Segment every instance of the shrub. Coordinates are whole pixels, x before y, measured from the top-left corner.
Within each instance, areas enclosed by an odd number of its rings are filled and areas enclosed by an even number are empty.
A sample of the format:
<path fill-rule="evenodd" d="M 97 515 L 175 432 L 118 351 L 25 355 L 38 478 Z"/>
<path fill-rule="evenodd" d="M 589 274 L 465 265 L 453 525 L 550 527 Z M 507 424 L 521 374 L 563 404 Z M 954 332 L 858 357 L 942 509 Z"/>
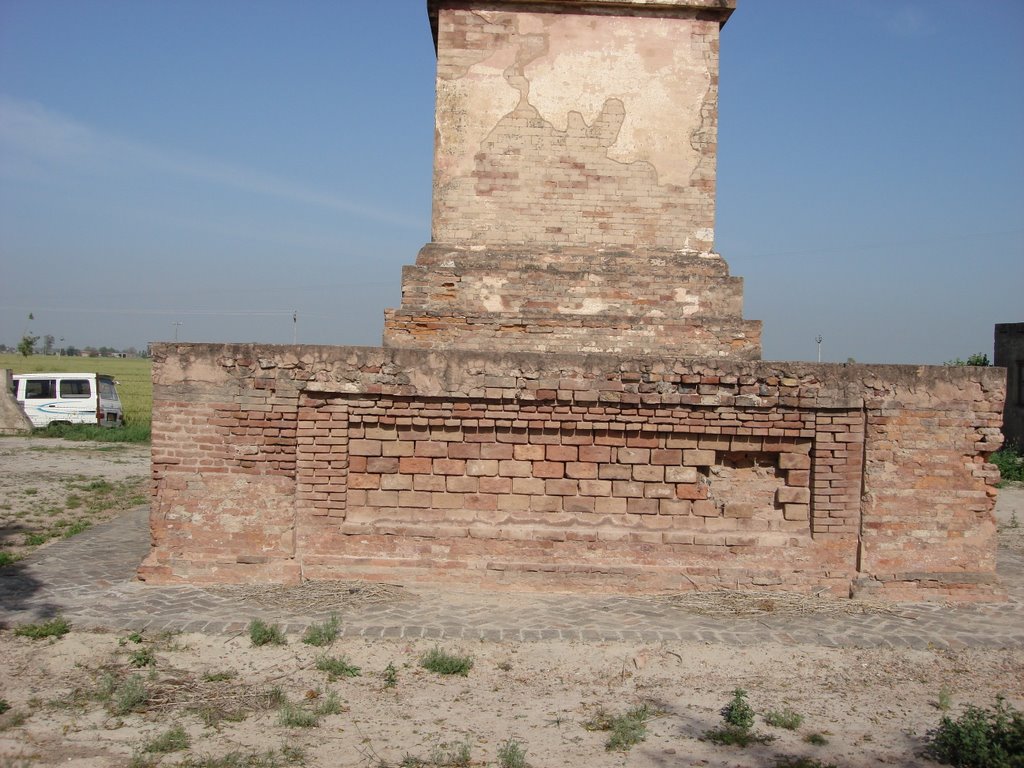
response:
<path fill-rule="evenodd" d="M 420 664 L 423 668 L 438 674 L 467 676 L 473 665 L 472 657 L 449 654 L 436 646 L 421 657 Z"/>
<path fill-rule="evenodd" d="M 337 616 L 332 615 L 327 621 L 319 624 L 314 624 L 308 627 L 302 639 L 303 643 L 319 647 L 327 646 L 333 643 L 337 639 L 340 628 L 340 621 Z"/>
<path fill-rule="evenodd" d="M 148 692 L 142 679 L 137 673 L 126 679 L 114 689 L 112 696 L 111 709 L 116 715 L 122 715 L 130 713 L 145 703 L 148 698 Z"/>
<path fill-rule="evenodd" d="M 764 720 L 768 725 L 788 730 L 795 730 L 801 726 L 804 717 L 788 708 L 781 711 L 772 710 L 764 714 Z"/>
<path fill-rule="evenodd" d="M 740 688 L 736 688 L 733 692 L 733 697 L 727 705 L 721 710 L 721 714 L 726 724 L 737 728 L 748 729 L 753 726 L 755 713 L 746 700 L 746 691 Z"/>
<path fill-rule="evenodd" d="M 928 744 L 925 755 L 937 761 L 963 768 L 1018 768 L 1024 764 L 1024 714 L 1006 704 L 1000 696 L 991 710 L 967 705 L 963 713 L 955 721 L 947 715 L 942 718 L 938 727 L 928 733 Z"/>
<path fill-rule="evenodd" d="M 522 747 L 519 742 L 513 739 L 508 739 L 499 748 L 497 754 L 499 768 L 526 768 L 527 764 L 525 757 L 525 751 Z"/>
<path fill-rule="evenodd" d="M 286 727 L 316 727 L 319 722 L 319 715 L 315 712 L 305 708 L 298 704 L 287 702 L 280 707 L 278 719 L 279 724 Z"/>
<path fill-rule="evenodd" d="M 1024 481 L 1024 456 L 1019 448 L 1013 445 L 1008 445 L 990 456 L 989 461 L 998 467 L 1003 481 Z"/>
<path fill-rule="evenodd" d="M 315 664 L 318 670 L 327 672 L 331 681 L 333 681 L 341 677 L 352 677 L 359 676 L 361 672 L 360 668 L 352 665 L 348 661 L 344 656 L 340 657 L 331 657 L 326 655 L 322 655 L 317 657 Z"/>
<path fill-rule="evenodd" d="M 279 626 L 275 624 L 269 625 L 259 619 L 253 619 L 249 626 L 249 635 L 253 646 L 278 645 L 285 645 L 286 641 L 285 637 Z"/>
<path fill-rule="evenodd" d="M 182 726 L 178 725 L 165 732 L 148 743 L 143 749 L 144 752 L 165 754 L 186 749 L 190 746 L 190 737 Z"/>
<path fill-rule="evenodd" d="M 64 618 L 59 616 L 47 622 L 23 625 L 16 628 L 14 634 L 17 636 L 27 637 L 33 639 L 41 639 L 51 637 L 59 638 L 66 634 L 70 631 L 71 627 L 70 623 Z"/>

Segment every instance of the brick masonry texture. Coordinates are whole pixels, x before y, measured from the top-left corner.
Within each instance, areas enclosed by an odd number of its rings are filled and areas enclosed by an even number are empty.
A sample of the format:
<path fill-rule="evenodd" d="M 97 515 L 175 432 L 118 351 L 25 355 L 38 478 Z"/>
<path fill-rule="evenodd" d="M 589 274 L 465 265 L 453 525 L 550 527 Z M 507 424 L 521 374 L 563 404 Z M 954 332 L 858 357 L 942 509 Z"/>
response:
<path fill-rule="evenodd" d="M 647 8 L 606 8 L 563 2 L 557 11 L 498 3 L 438 4 L 434 6 L 438 58 L 433 231 L 432 241 L 484 245 L 522 244 L 645 247 L 710 251 L 713 243 L 717 127 L 718 49 L 721 14 L 673 3 L 650 3 Z"/>
<path fill-rule="evenodd" d="M 154 348 L 153 549 L 139 572 L 147 581 L 200 583 L 325 578 L 454 581 L 464 586 L 651 592 L 720 587 L 772 588 L 917 599 L 996 599 L 993 505 L 997 472 L 984 458 L 999 447 L 1004 380 L 999 370 L 638 358 L 333 347 L 158 345 Z"/>
<path fill-rule="evenodd" d="M 411 348 L 460 348 L 658 354 L 700 357 L 761 358 L 761 323 L 742 318 L 742 279 L 730 276 L 724 260 L 712 253 L 697 254 L 658 250 L 629 250 L 568 247 L 543 250 L 512 247 L 479 249 L 433 243 L 422 248 L 416 265 L 403 270 L 402 307 L 385 313 L 384 345 Z"/>

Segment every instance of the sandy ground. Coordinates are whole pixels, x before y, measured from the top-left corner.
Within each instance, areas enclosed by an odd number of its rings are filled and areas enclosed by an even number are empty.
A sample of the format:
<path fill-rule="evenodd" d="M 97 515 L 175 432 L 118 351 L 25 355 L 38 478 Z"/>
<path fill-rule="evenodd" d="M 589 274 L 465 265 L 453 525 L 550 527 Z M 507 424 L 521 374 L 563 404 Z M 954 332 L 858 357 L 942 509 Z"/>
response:
<path fill-rule="evenodd" d="M 54 438 L 2 437 L 0 441 L 0 551 L 20 558 L 40 545 L 30 538 L 52 540 L 66 534 L 73 526 L 82 527 L 107 520 L 125 509 L 147 503 L 150 456 L 149 445 L 111 444 L 75 442 Z"/>
<path fill-rule="evenodd" d="M 819 761 L 804 766 L 932 766 L 920 754 L 927 731 L 939 724 L 942 702 L 956 715 L 966 703 L 990 707 L 998 695 L 1024 709 L 1024 651 L 846 649 L 771 644 L 752 647 L 683 643 L 650 644 L 617 642 L 443 643 L 443 650 L 470 656 L 474 663 L 467 676 L 439 676 L 418 663 L 434 642 L 343 639 L 319 649 L 292 635 L 285 646 L 253 647 L 247 633 L 231 637 L 188 634 L 131 637 L 73 630 L 60 639 L 34 640 L 0 632 L 0 698 L 10 709 L 0 716 L 0 768 L 19 766 L 362 766 L 366 767 L 456 765 L 461 745 L 466 745 L 472 766 L 500 766 L 499 751 L 511 739 L 523 750 L 528 766 L 643 766 L 775 766 L 800 756 Z M 32 457 L 28 468 L 11 473 L 12 454 L 0 455 L 0 489 L 9 496 L 20 481 L 42 490 L 59 476 L 127 477 L 139 467 L 127 455 L 57 448 Z M 775 740 L 749 747 L 719 746 L 699 738 L 722 721 L 720 711 L 736 687 L 744 688 L 757 715 L 755 730 Z M 586 728 L 603 711 L 614 716 L 643 703 L 651 709 L 645 739 L 625 752 L 605 750 L 608 733 Z M 1003 545 L 1022 546 L 1022 528 L 1009 526 L 1014 511 L 1023 509 L 1024 489 L 1006 489 L 1000 504 Z M 288 726 L 280 719 L 283 698 L 307 711 L 335 709 L 307 727 Z M 188 747 L 169 753 L 145 752 L 158 736 L 179 725 L 188 736 Z M 315 663 L 324 653 L 361 669 L 359 675 L 332 680 Z M 764 713 L 788 708 L 804 717 L 800 727 L 791 732 L 765 724 Z M 133 706 L 127 693 L 134 675 L 141 692 Z M 815 733 L 828 742 L 817 746 L 804 740 Z M 392 664 L 395 684 L 388 687 L 384 672 Z"/>

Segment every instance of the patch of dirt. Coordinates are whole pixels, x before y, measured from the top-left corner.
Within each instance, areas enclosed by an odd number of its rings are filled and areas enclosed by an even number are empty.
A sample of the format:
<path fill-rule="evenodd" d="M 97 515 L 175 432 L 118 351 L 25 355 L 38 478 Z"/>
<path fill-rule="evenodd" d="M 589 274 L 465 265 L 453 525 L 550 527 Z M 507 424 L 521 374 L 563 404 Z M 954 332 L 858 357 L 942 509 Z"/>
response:
<path fill-rule="evenodd" d="M 467 677 L 437 675 L 419 666 L 420 657 L 435 646 L 434 641 L 344 638 L 327 648 L 310 647 L 293 634 L 285 646 L 252 647 L 247 636 L 166 635 L 131 639 L 113 634 L 73 632 L 61 639 L 34 641 L 0 632 L 0 689 L 12 709 L 0 718 L 0 755 L 14 765 L 20 756 L 39 766 L 125 766 L 134 755 L 146 756 L 151 766 L 170 766 L 231 753 L 262 756 L 267 762 L 217 763 L 227 765 L 392 768 L 401 765 L 435 765 L 426 761 L 467 744 L 472 766 L 495 766 L 499 748 L 511 738 L 523 748 L 529 765 L 588 768 L 690 766 L 768 767 L 784 757 L 807 757 L 849 768 L 880 765 L 933 766 L 919 755 L 927 732 L 940 721 L 939 699 L 949 697 L 954 715 L 967 703 L 990 707 L 1000 695 L 1019 709 L 1024 699 L 1024 651 L 848 649 L 772 644 L 750 647 L 689 643 L 447 641 L 443 650 L 472 656 L 473 665 Z M 773 737 L 771 743 L 744 748 L 717 746 L 699 737 L 722 722 L 720 712 L 736 687 L 744 688 L 758 717 L 754 729 Z M 608 733 L 585 728 L 601 710 L 614 716 L 645 703 L 652 710 L 645 737 L 626 754 L 605 749 Z M 164 756 L 141 750 L 177 725 L 187 734 L 189 747 Z M 764 713 L 787 708 L 804 717 L 795 732 L 767 726 Z M 333 680 L 316 666 L 321 655 L 345 659 L 359 673 Z M 327 709 L 307 728 L 284 724 L 283 702 L 307 714 Z M 125 683 L 134 676 L 145 692 L 142 700 L 126 708 Z M 809 734 L 822 734 L 829 743 L 818 747 L 804 741 Z M 152 658 L 153 666 L 132 666 L 138 658 Z M 388 686 L 385 669 L 394 668 L 394 686 Z"/>
<path fill-rule="evenodd" d="M 128 509 L 149 501 L 150 451 L 148 445 L 67 441 L 59 438 L 3 437 L 0 441 L 0 555 L 17 559 L 47 542 L 107 520 Z"/>

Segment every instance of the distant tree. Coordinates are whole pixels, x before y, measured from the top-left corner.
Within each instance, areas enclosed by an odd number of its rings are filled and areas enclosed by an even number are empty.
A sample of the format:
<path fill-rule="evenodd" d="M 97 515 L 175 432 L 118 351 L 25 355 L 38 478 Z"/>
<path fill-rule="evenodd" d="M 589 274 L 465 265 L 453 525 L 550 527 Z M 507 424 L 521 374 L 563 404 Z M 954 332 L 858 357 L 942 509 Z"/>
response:
<path fill-rule="evenodd" d="M 73 346 L 66 346 L 63 353 L 65 356 L 74 357 L 80 355 L 80 350 Z"/>
<path fill-rule="evenodd" d="M 952 367 L 971 366 L 986 367 L 990 365 L 989 357 L 984 353 L 976 353 L 969 356 L 966 361 L 957 358 L 953 360 L 944 362 L 943 365 Z"/>
<path fill-rule="evenodd" d="M 42 354 L 47 355 L 52 355 L 54 351 L 54 347 L 55 337 L 51 334 L 47 334 L 43 336 L 43 341 Z"/>
<path fill-rule="evenodd" d="M 134 358 L 139 356 L 138 350 L 134 346 L 130 346 L 122 350 L 127 357 Z"/>
<path fill-rule="evenodd" d="M 17 348 L 19 353 L 26 357 L 33 355 L 35 352 L 35 345 L 39 338 L 37 335 L 25 334 L 20 341 Z"/>
<path fill-rule="evenodd" d="M 104 357 L 109 357 L 113 355 L 116 351 L 114 348 L 106 346 L 101 346 L 98 350 L 99 356 Z"/>
<path fill-rule="evenodd" d="M 98 353 L 94 347 L 88 346 L 82 350 L 82 354 L 87 357 L 95 357 Z"/>

